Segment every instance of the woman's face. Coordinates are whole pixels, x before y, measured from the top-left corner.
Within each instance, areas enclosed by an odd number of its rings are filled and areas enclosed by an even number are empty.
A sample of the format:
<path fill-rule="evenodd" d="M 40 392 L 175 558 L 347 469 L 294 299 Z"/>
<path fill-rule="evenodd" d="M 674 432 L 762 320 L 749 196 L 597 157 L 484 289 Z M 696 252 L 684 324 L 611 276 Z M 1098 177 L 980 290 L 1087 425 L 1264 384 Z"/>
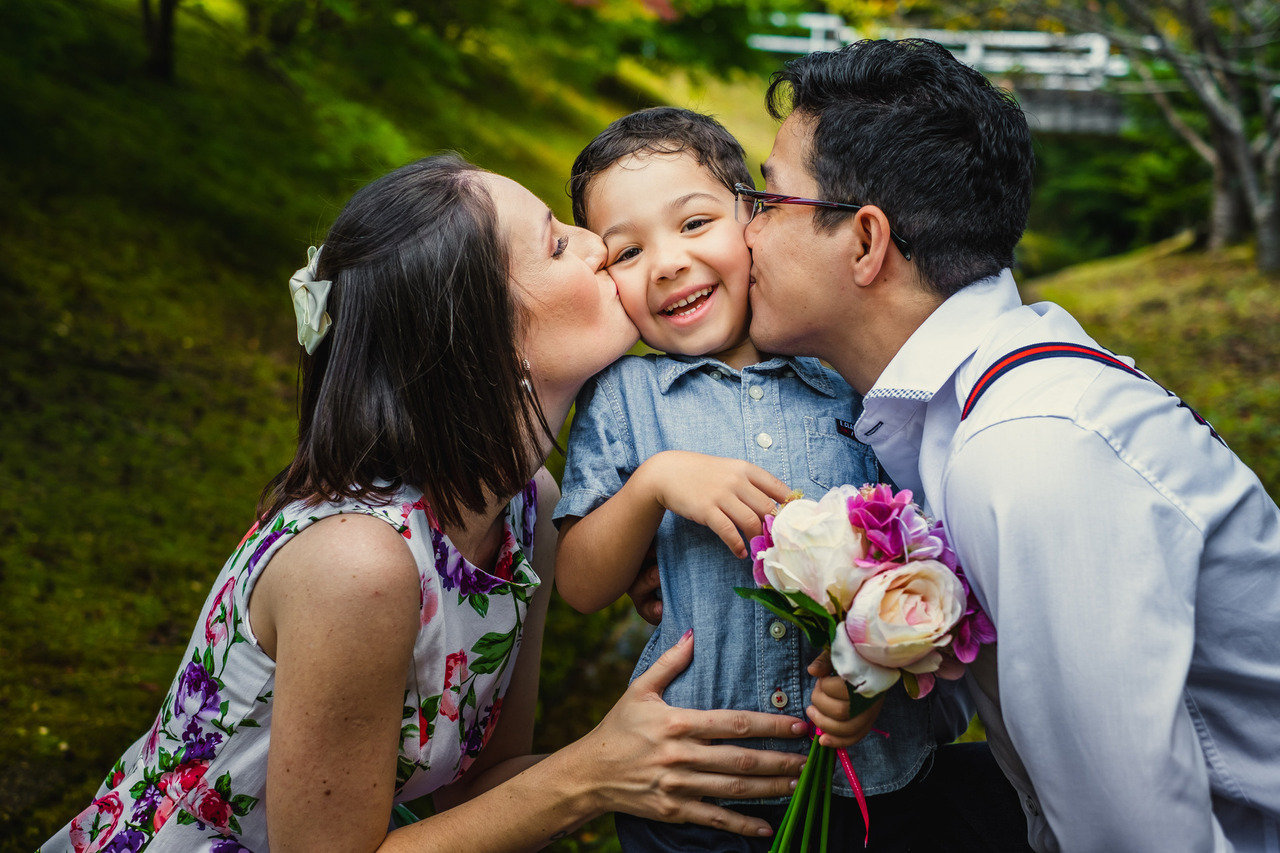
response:
<path fill-rule="evenodd" d="M 598 236 L 589 231 L 557 221 L 547 206 L 522 186 L 502 176 L 485 174 L 484 180 L 498 212 L 499 230 L 507 241 L 515 296 L 528 319 L 520 351 L 529 363 L 534 385 L 545 406 L 558 401 L 570 402 L 587 379 L 626 352 L 638 339 L 638 332 L 621 305 L 615 284 L 604 270 L 605 248 Z"/>

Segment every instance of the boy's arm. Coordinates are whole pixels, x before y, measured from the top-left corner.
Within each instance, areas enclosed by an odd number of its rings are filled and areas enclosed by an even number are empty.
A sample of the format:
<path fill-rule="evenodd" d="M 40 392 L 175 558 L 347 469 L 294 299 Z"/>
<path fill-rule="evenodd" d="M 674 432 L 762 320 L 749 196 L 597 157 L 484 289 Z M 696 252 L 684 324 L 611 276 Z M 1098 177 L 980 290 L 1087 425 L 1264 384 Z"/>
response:
<path fill-rule="evenodd" d="M 561 525 L 557 561 L 557 587 L 568 604 L 585 613 L 607 606 L 626 592 L 639 572 L 647 549 L 657 531 L 666 509 L 712 529 L 739 559 L 749 552 L 743 538 L 760 534 L 762 518 L 790 493 L 788 486 L 764 470 L 748 462 L 684 451 L 664 451 L 645 460 L 614 495 L 584 517 L 566 517 Z"/>

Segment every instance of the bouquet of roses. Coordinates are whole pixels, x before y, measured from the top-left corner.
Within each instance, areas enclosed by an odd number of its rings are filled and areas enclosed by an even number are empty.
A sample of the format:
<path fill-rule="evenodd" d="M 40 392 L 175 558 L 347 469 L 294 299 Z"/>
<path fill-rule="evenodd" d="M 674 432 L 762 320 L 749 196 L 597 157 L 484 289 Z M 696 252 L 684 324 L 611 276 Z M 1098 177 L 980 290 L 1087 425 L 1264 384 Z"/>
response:
<path fill-rule="evenodd" d="M 912 492 L 882 485 L 837 486 L 819 500 L 790 499 L 764 521 L 764 533 L 751 541 L 756 588 L 735 590 L 803 630 L 813 645 L 830 650 L 832 667 L 848 684 L 852 714 L 861 713 L 901 678 L 909 695 L 917 699 L 929 694 L 937 678 L 957 679 L 976 657 L 980 644 L 995 642 L 995 629 L 974 598 L 941 525 L 930 520 L 912 500 Z M 822 851 L 826 849 L 832 774 L 838 757 L 856 795 L 866 825 L 869 821 L 864 797 L 846 750 L 821 747 L 816 738 L 771 850 L 788 851 L 798 830 L 806 851 L 813 828 L 820 823 Z"/>

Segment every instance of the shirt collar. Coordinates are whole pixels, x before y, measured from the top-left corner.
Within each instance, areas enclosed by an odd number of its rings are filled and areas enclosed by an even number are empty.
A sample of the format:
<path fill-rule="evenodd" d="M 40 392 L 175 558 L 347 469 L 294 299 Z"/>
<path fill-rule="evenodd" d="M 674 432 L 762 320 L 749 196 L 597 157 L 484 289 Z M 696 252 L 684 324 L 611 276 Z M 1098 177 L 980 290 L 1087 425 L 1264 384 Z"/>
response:
<path fill-rule="evenodd" d="M 1006 269 L 998 274 L 966 286 L 943 302 L 914 332 L 894 357 L 865 397 L 866 405 L 879 398 L 903 398 L 926 402 L 933 397 L 977 349 L 991 323 L 1005 313 L 1020 306 L 1022 302 L 1011 272 Z"/>
<path fill-rule="evenodd" d="M 747 368 L 753 372 L 772 372 L 789 368 L 816 392 L 828 397 L 836 397 L 836 390 L 829 376 L 823 369 L 820 362 L 814 358 L 789 356 L 776 356 Z M 707 366 L 713 367 L 735 376 L 741 373 L 710 355 L 696 356 L 668 355 L 658 378 L 660 391 L 665 395 L 679 378 L 689 372 Z"/>
<path fill-rule="evenodd" d="M 915 331 L 895 355 L 864 399 L 864 408 L 855 428 L 856 438 L 874 446 L 878 454 L 890 452 L 889 442 L 905 442 L 911 446 L 918 441 L 925 407 L 977 350 L 989 328 L 1000 316 L 1023 304 L 1010 270 L 1005 269 L 996 275 L 966 286 L 943 302 Z"/>

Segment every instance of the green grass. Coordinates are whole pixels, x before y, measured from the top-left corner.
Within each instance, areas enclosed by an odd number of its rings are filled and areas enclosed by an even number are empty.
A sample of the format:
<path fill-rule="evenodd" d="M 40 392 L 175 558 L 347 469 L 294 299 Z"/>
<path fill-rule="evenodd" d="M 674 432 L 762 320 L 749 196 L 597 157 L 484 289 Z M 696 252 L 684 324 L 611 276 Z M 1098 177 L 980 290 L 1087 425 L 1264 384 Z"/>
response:
<path fill-rule="evenodd" d="M 135 1 L 4 0 L 0 7 L 0 122 L 0 376 L 0 853 L 30 850 L 80 810 L 119 752 L 145 730 L 163 696 L 212 577 L 251 521 L 259 488 L 291 454 L 297 352 L 284 284 L 353 189 L 391 166 L 443 148 L 458 148 L 481 165 L 520 180 L 567 217 L 564 178 L 577 150 L 614 116 L 660 99 L 717 113 L 744 142 L 753 163 L 767 156 L 773 126 L 762 110 L 762 80 L 665 77 L 630 60 L 602 76 L 575 65 L 573 48 L 542 38 L 535 49 L 498 34 L 478 34 L 453 45 L 405 31 L 316 35 L 310 52 L 266 59 L 244 50 L 230 3 L 183 4 L 178 23 L 178 80 L 167 85 L 143 78 Z M 1076 311 L 1101 342 L 1127 354 L 1207 415 L 1275 493 L 1280 471 L 1268 451 L 1277 439 L 1276 285 L 1255 275 L 1244 250 L 1213 257 L 1164 248 L 1070 270 L 1029 288 Z M 538 747 L 552 748 L 589 729 L 625 684 L 638 631 L 622 605 L 585 619 L 557 602 L 548 626 Z M 607 817 L 557 845 L 558 851 L 616 850 Z"/>

